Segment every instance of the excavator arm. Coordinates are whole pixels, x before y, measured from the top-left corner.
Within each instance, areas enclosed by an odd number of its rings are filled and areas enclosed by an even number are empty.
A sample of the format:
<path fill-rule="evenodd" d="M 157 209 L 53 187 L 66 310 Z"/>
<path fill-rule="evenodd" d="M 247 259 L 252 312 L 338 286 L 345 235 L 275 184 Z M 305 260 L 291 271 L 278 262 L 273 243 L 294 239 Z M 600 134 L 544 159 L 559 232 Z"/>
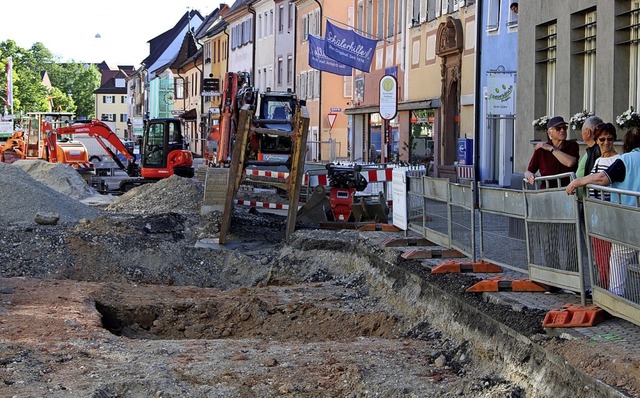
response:
<path fill-rule="evenodd" d="M 109 155 L 122 170 L 126 171 L 130 177 L 134 177 L 139 176 L 139 168 L 136 162 L 136 157 L 117 135 L 111 130 L 107 124 L 97 120 L 92 120 L 85 123 L 77 123 L 56 129 L 55 132 L 58 135 L 62 135 L 87 134 L 91 137 L 95 138 L 99 144 Z M 125 166 L 114 151 L 106 144 L 108 143 L 113 147 L 127 159 L 127 165 Z"/>

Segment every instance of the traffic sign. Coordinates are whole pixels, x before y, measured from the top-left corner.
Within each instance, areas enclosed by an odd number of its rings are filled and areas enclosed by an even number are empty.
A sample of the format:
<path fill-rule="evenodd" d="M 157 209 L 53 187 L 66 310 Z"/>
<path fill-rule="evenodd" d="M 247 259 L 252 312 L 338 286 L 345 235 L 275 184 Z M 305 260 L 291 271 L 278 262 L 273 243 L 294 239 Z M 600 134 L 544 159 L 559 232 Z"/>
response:
<path fill-rule="evenodd" d="M 328 116 L 328 123 L 331 130 L 333 126 L 336 119 L 337 115 L 336 113 L 329 113 Z"/>

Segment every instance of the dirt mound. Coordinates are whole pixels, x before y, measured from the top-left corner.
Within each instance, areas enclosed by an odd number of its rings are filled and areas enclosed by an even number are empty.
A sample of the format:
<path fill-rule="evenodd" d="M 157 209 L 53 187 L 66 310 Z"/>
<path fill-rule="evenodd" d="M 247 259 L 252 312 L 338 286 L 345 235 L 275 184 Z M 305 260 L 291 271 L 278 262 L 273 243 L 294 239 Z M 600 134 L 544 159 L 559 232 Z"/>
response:
<path fill-rule="evenodd" d="M 162 213 L 171 212 L 183 214 L 199 214 L 204 193 L 204 188 L 202 184 L 195 179 L 184 178 L 174 175 L 170 177 L 151 184 L 146 184 L 131 190 L 118 198 L 106 208 L 107 211 L 120 212 L 134 212 L 143 214 L 148 213 Z"/>
<path fill-rule="evenodd" d="M 0 222 L 3 224 L 24 223 L 32 224 L 36 213 L 58 213 L 61 222 L 76 222 L 83 218 L 91 219 L 97 217 L 101 212 L 83 204 L 74 198 L 36 180 L 20 167 L 8 164 L 0 163 L 0 206 L 5 210 Z M 52 176 L 56 175 L 56 169 L 51 169 Z M 64 181 L 63 177 L 56 181 Z M 34 165 L 36 171 L 39 165 Z"/>
<path fill-rule="evenodd" d="M 80 200 L 90 197 L 97 194 L 87 183 L 77 171 L 68 165 L 60 163 L 52 163 L 41 160 L 20 160 L 13 163 L 13 165 L 18 167 L 27 172 L 32 178 L 69 197 Z"/>

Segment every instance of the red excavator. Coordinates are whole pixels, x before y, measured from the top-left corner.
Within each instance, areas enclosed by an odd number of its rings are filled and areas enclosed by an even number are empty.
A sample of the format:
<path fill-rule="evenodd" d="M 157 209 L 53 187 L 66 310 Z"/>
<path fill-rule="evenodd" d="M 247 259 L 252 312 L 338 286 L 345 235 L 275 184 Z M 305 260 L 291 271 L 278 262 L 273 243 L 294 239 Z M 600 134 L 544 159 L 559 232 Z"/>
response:
<path fill-rule="evenodd" d="M 136 157 L 129 147 L 103 122 L 96 120 L 83 121 L 53 130 L 53 134 L 59 137 L 72 139 L 74 134 L 86 134 L 96 139 L 98 142 L 122 170 L 130 177 L 121 181 L 119 185 L 119 192 L 125 192 L 135 187 L 175 175 L 190 178 L 194 176 L 193 155 L 186 147 L 186 143 L 182 134 L 180 118 L 163 118 L 161 119 L 153 119 L 146 121 L 143 136 L 143 144 L 141 150 L 141 162 L 139 167 L 136 161 Z M 115 148 L 127 161 L 126 167 L 111 148 Z M 50 141 L 57 142 L 56 137 Z"/>

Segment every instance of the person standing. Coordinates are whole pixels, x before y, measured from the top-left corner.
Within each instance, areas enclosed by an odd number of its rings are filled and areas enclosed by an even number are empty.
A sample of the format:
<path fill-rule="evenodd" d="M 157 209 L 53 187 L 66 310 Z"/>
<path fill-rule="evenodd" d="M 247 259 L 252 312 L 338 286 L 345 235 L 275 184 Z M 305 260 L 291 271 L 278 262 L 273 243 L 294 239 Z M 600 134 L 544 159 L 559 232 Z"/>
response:
<path fill-rule="evenodd" d="M 574 194 L 577 188 L 590 184 L 605 186 L 609 185 L 613 188 L 629 191 L 640 192 L 640 153 L 640 127 L 632 127 L 626 133 L 623 140 L 623 153 L 604 171 L 598 172 L 572 181 L 566 188 L 566 194 Z M 612 244 L 609 262 L 609 290 L 616 295 L 623 296 L 625 292 L 627 269 L 628 265 L 638 261 L 638 251 L 629 247 L 617 244 Z M 636 207 L 636 196 L 612 194 L 611 200 L 626 206 Z"/>
<path fill-rule="evenodd" d="M 541 176 L 548 176 L 577 171 L 577 162 L 579 155 L 579 146 L 575 140 L 567 140 L 567 135 L 568 123 L 560 116 L 555 116 L 548 121 L 547 128 L 547 133 L 549 140 L 546 142 L 541 142 L 535 145 L 535 149 L 524 177 L 529 184 L 534 185 L 535 181 L 535 175 L 538 171 Z M 569 177 L 561 179 L 561 185 L 566 186 L 569 182 Z M 548 187 L 553 188 L 557 187 L 557 181 L 551 180 Z M 541 184 L 541 188 L 546 187 Z"/>
<path fill-rule="evenodd" d="M 588 117 L 583 124 L 581 130 L 581 135 L 586 148 L 585 154 L 580 157 L 575 177 L 580 178 L 590 173 L 596 161 L 600 156 L 600 146 L 596 144 L 595 137 L 594 138 L 596 126 L 597 126 L 603 123 L 602 119 L 596 116 Z M 578 198 L 581 200 L 584 194 L 584 188 L 581 187 L 578 191 Z"/>
<path fill-rule="evenodd" d="M 601 156 L 596 159 L 590 174 L 597 173 L 605 170 L 618 158 L 618 154 L 614 147 L 614 143 L 617 138 L 616 129 L 614 125 L 610 123 L 601 123 L 596 126 L 593 134 L 597 143 Z M 609 283 L 610 271 L 611 242 L 599 238 L 591 237 L 591 245 L 593 249 L 594 258 L 598 271 L 598 276 L 599 286 L 608 289 Z M 602 199 L 606 201 L 610 201 L 610 193 L 589 188 L 589 196 L 599 199 L 602 193 Z"/>

